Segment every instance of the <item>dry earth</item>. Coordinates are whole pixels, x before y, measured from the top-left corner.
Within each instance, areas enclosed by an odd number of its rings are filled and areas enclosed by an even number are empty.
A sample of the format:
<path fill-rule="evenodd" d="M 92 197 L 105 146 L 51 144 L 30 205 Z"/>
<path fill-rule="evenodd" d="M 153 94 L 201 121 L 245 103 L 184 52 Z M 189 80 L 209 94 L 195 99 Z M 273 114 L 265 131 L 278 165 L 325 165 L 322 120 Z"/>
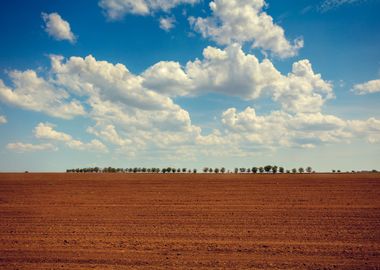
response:
<path fill-rule="evenodd" d="M 305 175 L 177 174 L 173 175 L 131 174 L 0 174 L 0 269 L 73 269 L 257 269 L 380 269 L 380 174 L 319 174 Z"/>

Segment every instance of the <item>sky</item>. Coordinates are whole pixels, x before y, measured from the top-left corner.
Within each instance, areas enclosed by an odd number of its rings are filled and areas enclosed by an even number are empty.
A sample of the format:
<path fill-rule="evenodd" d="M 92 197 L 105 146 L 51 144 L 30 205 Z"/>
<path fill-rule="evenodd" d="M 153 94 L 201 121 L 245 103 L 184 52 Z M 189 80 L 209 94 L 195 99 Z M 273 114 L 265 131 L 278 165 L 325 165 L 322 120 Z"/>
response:
<path fill-rule="evenodd" d="M 289 168 L 310 166 L 317 171 L 380 169 L 380 16 L 380 0 L 294 0 L 291 5 L 283 0 L 91 0 L 81 1 L 7 0 L 2 2 L 0 24 L 0 171 L 63 171 L 69 168 L 97 166 L 130 167 L 162 167 L 167 166 L 192 168 L 213 167 L 248 167 L 275 164 Z"/>

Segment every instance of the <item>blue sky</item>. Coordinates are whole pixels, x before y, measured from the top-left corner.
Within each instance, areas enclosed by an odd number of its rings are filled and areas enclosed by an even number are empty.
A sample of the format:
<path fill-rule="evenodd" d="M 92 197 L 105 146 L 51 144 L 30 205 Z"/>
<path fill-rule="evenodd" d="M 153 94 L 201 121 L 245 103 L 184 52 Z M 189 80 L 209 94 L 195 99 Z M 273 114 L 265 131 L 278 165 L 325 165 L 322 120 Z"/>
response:
<path fill-rule="evenodd" d="M 341 0 L 293 1 L 291 5 L 279 0 L 151 0 L 47 1 L 27 1 L 15 0 L 2 3 L 0 22 L 1 43 L 0 60 L 0 171 L 61 171 L 67 168 L 93 166 L 133 167 L 138 166 L 215 167 L 258 166 L 275 163 L 289 168 L 307 166 L 323 171 L 379 168 L 380 140 L 380 37 L 379 0 Z"/>

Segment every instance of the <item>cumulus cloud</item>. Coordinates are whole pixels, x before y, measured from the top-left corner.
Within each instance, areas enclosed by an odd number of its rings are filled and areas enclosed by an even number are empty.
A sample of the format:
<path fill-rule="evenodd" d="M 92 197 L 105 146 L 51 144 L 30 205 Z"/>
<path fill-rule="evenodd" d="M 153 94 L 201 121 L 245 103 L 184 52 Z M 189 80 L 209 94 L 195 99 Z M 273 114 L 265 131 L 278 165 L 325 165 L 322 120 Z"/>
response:
<path fill-rule="evenodd" d="M 49 151 L 53 151 L 58 149 L 53 145 L 49 143 L 47 144 L 33 144 L 18 142 L 14 143 L 11 143 L 7 144 L 6 148 L 9 150 L 14 151 L 20 153 L 29 152 L 46 151 L 51 150 Z"/>
<path fill-rule="evenodd" d="M 162 17 L 159 19 L 160 27 L 160 28 L 167 32 L 174 28 L 175 24 L 176 21 L 174 17 Z"/>
<path fill-rule="evenodd" d="M 105 13 L 109 19 L 114 20 L 122 19 L 126 14 L 147 15 L 153 12 L 160 11 L 168 12 L 171 9 L 179 5 L 184 4 L 194 4 L 200 1 L 198 0 L 100 0 L 99 5 L 105 12 Z"/>
<path fill-rule="evenodd" d="M 109 124 L 104 126 L 90 127 L 86 131 L 97 136 L 115 145 L 120 146 L 132 145 L 132 140 L 128 139 L 123 139 L 116 130 L 116 126 Z"/>
<path fill-rule="evenodd" d="M 66 40 L 72 43 L 75 43 L 76 39 L 76 38 L 72 31 L 71 30 L 70 24 L 66 21 L 62 19 L 62 18 L 59 14 L 54 12 L 55 13 L 46 14 L 48 13 L 42 13 L 42 17 L 45 23 L 45 27 L 44 28 L 47 33 L 52 37 L 57 40 Z"/>
<path fill-rule="evenodd" d="M 307 60 L 302 60 L 293 64 L 292 72 L 286 75 L 281 74 L 274 66 L 270 60 L 265 59 L 261 62 L 253 55 L 244 53 L 239 44 L 232 44 L 223 50 L 208 46 L 203 53 L 204 60 L 189 61 L 184 68 L 178 62 L 160 62 L 147 69 L 142 75 L 144 79 L 143 85 L 166 95 L 173 96 L 198 95 L 207 92 L 216 92 L 239 97 L 248 100 L 256 99 L 262 96 L 271 96 L 273 100 L 280 103 L 284 110 L 294 112 L 318 112 L 326 100 L 333 98 L 332 84 L 322 79 L 320 74 L 314 73 L 311 63 Z"/>
<path fill-rule="evenodd" d="M 310 148 L 325 143 L 334 143 L 349 142 L 359 135 L 372 143 L 379 142 L 376 120 L 351 122 L 332 115 L 322 114 L 322 107 L 325 101 L 333 97 L 332 85 L 315 72 L 307 59 L 295 62 L 288 74 L 283 74 L 276 69 L 271 61 L 267 59 L 260 61 L 253 55 L 244 53 L 240 44 L 232 44 L 223 49 L 208 47 L 203 51 L 203 58 L 190 61 L 183 66 L 176 62 L 160 62 L 152 66 L 140 74 L 132 74 L 125 65 L 96 60 L 93 56 L 64 58 L 60 56 L 51 56 L 51 69 L 46 74 L 46 78 L 37 78 L 42 86 L 37 89 L 49 89 L 47 93 L 54 92 L 54 97 L 59 93 L 58 98 L 48 100 L 70 101 L 72 96 L 77 97 L 86 108 L 89 125 L 86 131 L 99 139 L 88 142 L 83 142 L 66 133 L 56 130 L 54 126 L 48 123 L 39 123 L 34 130 L 36 138 L 53 141 L 74 149 L 106 152 L 108 148 L 102 142 L 106 143 L 119 154 L 133 156 L 143 153 L 147 155 L 155 154 L 164 157 L 169 157 L 176 153 L 190 159 L 202 155 L 245 156 L 252 152 L 281 147 L 297 147 Z M 174 96 L 199 96 L 209 92 L 221 93 L 226 96 L 234 96 L 250 101 L 263 97 L 270 98 L 279 105 L 279 109 L 266 115 L 257 115 L 255 110 L 250 107 L 240 113 L 232 107 L 222 114 L 218 128 L 207 134 L 203 134 L 202 129 L 192 123 L 190 114 L 173 101 Z M 28 101 L 39 97 L 39 91 L 27 91 Z M 15 87 L 14 93 L 18 89 L 29 89 L 28 84 Z M 51 109 L 60 107 L 50 102 Z M 45 113 L 49 114 L 50 110 L 44 109 Z"/>
<path fill-rule="evenodd" d="M 303 47 L 303 38 L 298 38 L 291 43 L 286 39 L 284 29 L 273 22 L 273 18 L 263 10 L 266 5 L 265 0 L 216 0 L 209 3 L 212 12 L 212 16 L 204 18 L 196 18 L 190 17 L 189 21 L 194 30 L 200 33 L 204 38 L 208 38 L 222 45 L 228 45 L 236 42 L 241 44 L 248 43 L 254 48 L 259 48 L 265 51 L 268 51 L 281 58 L 291 57 L 297 54 L 299 49 Z"/>
<path fill-rule="evenodd" d="M 108 149 L 103 143 L 96 139 L 94 139 L 87 143 L 77 140 L 72 140 L 67 142 L 68 147 L 75 150 L 91 151 L 98 152 L 108 152 Z"/>
<path fill-rule="evenodd" d="M 36 138 L 43 139 L 48 139 L 66 142 L 73 140 L 71 136 L 65 133 L 54 130 L 54 125 L 53 125 L 49 123 L 40 123 L 35 127 L 34 132 Z"/>
<path fill-rule="evenodd" d="M 294 147 L 311 148 L 322 144 L 337 143 L 349 143 L 356 138 L 360 137 L 365 137 L 369 143 L 373 143 L 378 142 L 380 138 L 380 121 L 373 118 L 366 120 L 345 120 L 332 115 L 325 115 L 319 112 L 315 113 L 305 113 L 291 114 L 280 111 L 274 111 L 267 115 L 257 115 L 254 108 L 249 107 L 238 113 L 236 108 L 231 108 L 223 112 L 221 120 L 227 133 L 223 137 L 228 136 L 233 137 L 236 143 L 245 144 L 261 145 L 269 148 L 284 147 Z"/>
<path fill-rule="evenodd" d="M 1 115 L 0 116 L 0 124 L 4 124 L 7 123 L 7 120 L 5 116 Z"/>
<path fill-rule="evenodd" d="M 23 72 L 19 71 L 10 71 L 9 76 L 13 84 L 13 88 L 6 86 L 2 80 L 0 80 L 0 95 L 1 101 L 24 109 L 35 111 L 42 112 L 55 117 L 66 119 L 70 119 L 76 116 L 85 115 L 85 110 L 79 101 L 75 99 L 71 99 L 69 94 L 61 88 L 57 87 L 43 78 L 38 77 L 35 71 L 31 70 L 28 70 Z"/>
<path fill-rule="evenodd" d="M 59 141 L 63 142 L 70 148 L 76 150 L 83 150 L 99 152 L 107 152 L 108 150 L 106 146 L 100 141 L 95 139 L 87 143 L 74 139 L 73 139 L 71 135 L 61 132 L 54 130 L 54 125 L 47 123 L 40 123 L 35 127 L 34 132 L 36 138 L 41 139 L 45 139 L 55 141 Z"/>
<path fill-rule="evenodd" d="M 91 107 L 90 116 L 97 122 L 103 125 L 114 124 L 123 125 L 125 130 L 129 131 L 144 130 L 149 130 L 153 132 L 160 131 L 176 132 L 189 131 L 193 129 L 189 114 L 179 106 L 170 98 L 157 92 L 143 86 L 143 77 L 132 74 L 124 65 L 120 64 L 114 65 L 105 61 L 97 61 L 92 55 L 85 58 L 73 57 L 65 62 L 60 58 L 52 57 L 53 65 L 52 71 L 54 74 L 55 82 L 60 85 L 64 85 L 73 92 L 87 98 L 87 104 Z"/>
<path fill-rule="evenodd" d="M 374 93 L 380 92 L 380 79 L 376 80 L 372 80 L 364 83 L 354 85 L 353 90 L 356 94 L 361 95 L 369 94 Z"/>

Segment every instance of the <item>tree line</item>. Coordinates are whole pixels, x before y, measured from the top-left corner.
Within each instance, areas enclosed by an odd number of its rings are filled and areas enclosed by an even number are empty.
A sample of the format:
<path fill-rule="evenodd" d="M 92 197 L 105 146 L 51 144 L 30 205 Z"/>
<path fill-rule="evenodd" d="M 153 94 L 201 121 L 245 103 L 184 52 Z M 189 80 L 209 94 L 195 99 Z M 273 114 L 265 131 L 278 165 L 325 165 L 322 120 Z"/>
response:
<path fill-rule="evenodd" d="M 88 168 L 83 168 L 67 169 L 66 172 L 69 173 L 198 173 L 197 169 L 179 168 L 172 167 L 158 168 L 135 167 L 133 168 L 122 168 L 106 167 L 102 168 L 98 167 L 86 167 Z M 218 168 L 204 167 L 202 171 L 204 173 L 243 173 L 254 173 L 252 174 L 261 173 L 312 173 L 316 173 L 310 166 L 305 168 L 301 167 L 287 170 L 283 167 L 277 166 L 267 165 L 262 167 L 236 168 L 233 170 L 228 170 L 224 167 Z"/>

